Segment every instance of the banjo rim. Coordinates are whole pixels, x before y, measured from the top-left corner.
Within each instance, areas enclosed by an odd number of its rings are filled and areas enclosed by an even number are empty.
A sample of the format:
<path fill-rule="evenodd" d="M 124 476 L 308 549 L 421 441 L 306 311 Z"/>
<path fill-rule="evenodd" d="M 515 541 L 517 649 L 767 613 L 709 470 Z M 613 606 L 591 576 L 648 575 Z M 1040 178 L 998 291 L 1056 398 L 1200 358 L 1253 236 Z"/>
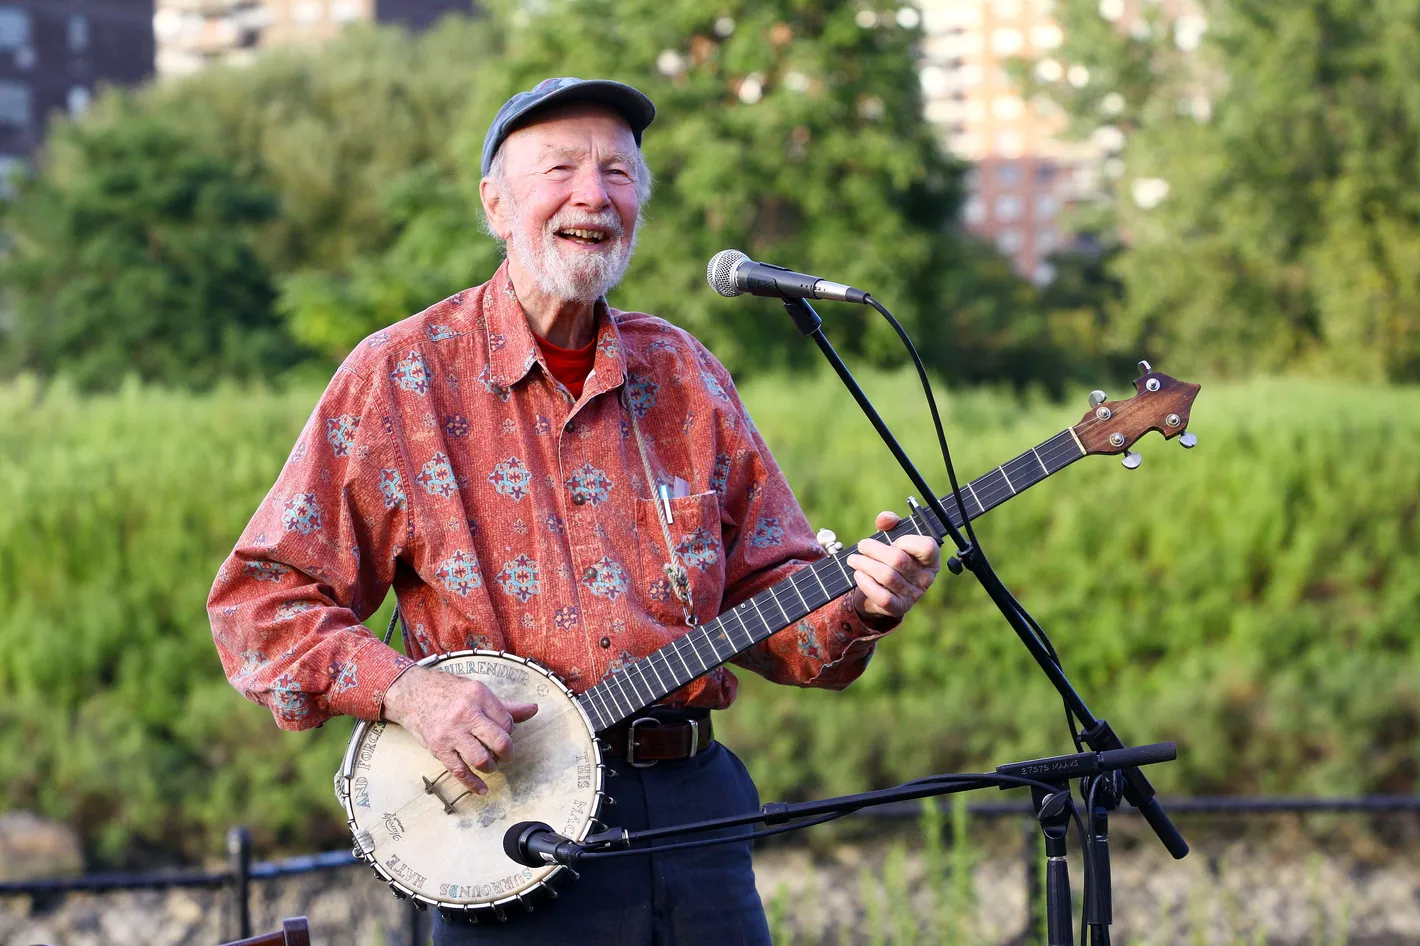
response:
<path fill-rule="evenodd" d="M 351 788 L 358 751 L 370 727 L 378 725 L 398 725 L 385 720 L 361 720 L 354 728 L 335 780 L 337 797 L 346 815 L 347 827 L 354 839 L 353 856 L 371 868 L 399 897 L 410 899 L 419 905 L 435 907 L 446 913 L 468 916 L 491 911 L 498 920 L 505 919 L 504 908 L 518 903 L 531 912 L 530 897 L 546 891 L 556 897 L 552 882 L 570 869 L 559 863 L 525 890 L 493 900 L 476 903 L 467 903 L 441 899 L 415 890 L 396 877 L 380 863 L 372 850 L 366 852 L 360 842 Z M 543 676 L 569 699 L 588 735 L 593 766 L 593 801 L 590 812 L 572 840 L 581 841 L 589 834 L 603 807 L 606 765 L 602 760 L 601 745 L 585 708 L 572 690 L 551 671 L 534 660 L 502 651 L 478 648 L 431 654 L 416 662 L 415 666 L 434 667 L 445 661 L 475 657 L 492 657 L 516 662 Z"/>

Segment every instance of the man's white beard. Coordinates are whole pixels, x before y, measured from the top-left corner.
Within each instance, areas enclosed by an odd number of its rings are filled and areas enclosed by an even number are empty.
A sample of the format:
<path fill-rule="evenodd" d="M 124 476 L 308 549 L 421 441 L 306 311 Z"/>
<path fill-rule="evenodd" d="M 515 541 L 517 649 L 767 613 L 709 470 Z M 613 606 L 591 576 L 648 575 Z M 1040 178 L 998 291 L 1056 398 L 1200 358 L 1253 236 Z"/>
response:
<path fill-rule="evenodd" d="M 542 294 L 563 302 L 593 303 L 620 282 L 628 267 L 635 246 L 637 226 L 627 235 L 617 214 L 612 208 L 599 214 L 565 211 L 551 219 L 537 241 L 530 237 L 523 223 L 521 208 L 514 203 L 512 229 L 508 251 L 533 278 Z M 568 228 L 599 229 L 607 233 L 606 241 L 593 253 L 562 246 L 555 232 Z"/>

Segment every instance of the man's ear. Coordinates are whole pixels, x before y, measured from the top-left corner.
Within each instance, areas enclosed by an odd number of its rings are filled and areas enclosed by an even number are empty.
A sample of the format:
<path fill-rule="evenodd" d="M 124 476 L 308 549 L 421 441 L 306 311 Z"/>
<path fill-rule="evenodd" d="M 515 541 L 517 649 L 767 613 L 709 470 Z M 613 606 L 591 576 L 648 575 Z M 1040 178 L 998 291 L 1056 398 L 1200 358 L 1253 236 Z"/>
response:
<path fill-rule="evenodd" d="M 480 183 L 480 199 L 491 230 L 500 240 L 507 240 L 510 235 L 510 229 L 504 215 L 504 205 L 500 189 L 490 177 L 484 177 Z"/>

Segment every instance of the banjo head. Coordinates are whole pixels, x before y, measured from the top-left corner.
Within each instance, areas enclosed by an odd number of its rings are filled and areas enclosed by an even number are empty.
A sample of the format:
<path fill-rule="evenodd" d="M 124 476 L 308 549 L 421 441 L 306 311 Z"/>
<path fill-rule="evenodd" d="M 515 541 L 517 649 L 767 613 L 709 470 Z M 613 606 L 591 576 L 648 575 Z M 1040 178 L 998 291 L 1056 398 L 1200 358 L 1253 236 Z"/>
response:
<path fill-rule="evenodd" d="M 494 651 L 472 650 L 427 657 L 419 665 L 474 679 L 489 687 L 500 699 L 538 703 L 538 713 L 513 729 L 511 754 L 493 774 L 478 773 L 490 788 L 482 797 L 467 790 L 407 731 L 392 722 L 359 722 L 334 783 L 355 841 L 354 852 L 399 894 L 453 913 L 503 915 L 508 904 L 523 903 L 550 885 L 563 866 L 528 867 L 511 860 L 502 850 L 505 832 L 520 821 L 541 821 L 572 840 L 585 839 L 601 806 L 604 768 L 590 721 L 572 692 L 550 672 L 529 660 Z"/>

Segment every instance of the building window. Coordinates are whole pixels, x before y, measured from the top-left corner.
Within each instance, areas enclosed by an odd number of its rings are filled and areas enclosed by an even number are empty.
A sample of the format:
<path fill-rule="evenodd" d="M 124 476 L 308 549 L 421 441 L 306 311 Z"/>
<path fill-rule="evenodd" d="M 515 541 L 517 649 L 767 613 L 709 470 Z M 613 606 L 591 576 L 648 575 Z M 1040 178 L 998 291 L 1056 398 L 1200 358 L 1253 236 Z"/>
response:
<path fill-rule="evenodd" d="M 1022 202 L 1020 197 L 1012 194 L 1003 194 L 995 199 L 995 216 L 999 221 L 1008 222 L 1014 221 L 1020 218 L 1022 209 Z"/>
<path fill-rule="evenodd" d="M 992 4 L 992 11 L 997 18 L 1008 19 L 1019 16 L 1021 12 L 1021 0 L 995 0 Z"/>
<path fill-rule="evenodd" d="M 75 54 L 86 52 L 90 44 L 90 26 L 88 18 L 83 14 L 72 14 L 68 21 L 68 43 L 70 51 Z"/>
<path fill-rule="evenodd" d="M 0 154 L 0 198 L 11 199 L 16 196 L 16 184 L 23 174 L 27 166 L 25 159 L 17 155 Z"/>
<path fill-rule="evenodd" d="M 1020 30 L 1012 28 L 1001 28 L 993 31 L 991 37 L 991 49 L 996 56 L 1009 56 L 1018 53 L 1024 45 L 1024 40 Z"/>
<path fill-rule="evenodd" d="M 324 12 L 322 8 L 322 3 L 317 0 L 303 0 L 294 5 L 292 12 L 293 21 L 298 24 L 307 25 L 315 23 L 322 19 Z"/>
<path fill-rule="evenodd" d="M 985 205 L 982 199 L 977 196 L 973 196 L 966 203 L 964 207 L 963 214 L 964 218 L 968 224 L 974 225 L 978 225 L 984 222 L 986 216 Z"/>
<path fill-rule="evenodd" d="M 1035 214 L 1038 219 L 1049 219 L 1055 216 L 1058 210 L 1058 202 L 1054 196 L 1049 194 L 1044 194 L 1037 197 L 1035 204 Z"/>
<path fill-rule="evenodd" d="M 980 150 L 980 138 L 977 134 L 969 132 L 968 133 L 950 136 L 948 142 L 948 149 L 956 154 L 972 157 Z"/>
<path fill-rule="evenodd" d="M 23 127 L 28 127 L 31 122 L 32 109 L 31 90 L 27 84 L 11 81 L 0 81 L 0 124 Z"/>
<path fill-rule="evenodd" d="M 1015 162 L 1005 162 L 997 165 L 995 169 L 995 177 L 997 186 L 1004 189 L 1014 187 L 1021 182 L 1021 169 Z"/>
<path fill-rule="evenodd" d="M 996 245 L 1001 252 L 1007 255 L 1012 255 L 1020 250 L 1022 243 L 1021 233 L 1013 229 L 1002 229 L 996 237 Z"/>
<path fill-rule="evenodd" d="M 341 23 L 349 22 L 360 19 L 363 13 L 361 0 L 333 0 L 331 7 L 331 18 L 335 21 Z"/>
<path fill-rule="evenodd" d="M 0 50 L 18 50 L 30 46 L 30 19 L 28 11 L 9 5 L 0 6 Z"/>
<path fill-rule="evenodd" d="M 67 104 L 70 114 L 76 117 L 80 117 L 87 111 L 92 99 L 91 91 L 83 86 L 74 86 L 69 89 L 67 97 Z"/>
<path fill-rule="evenodd" d="M 1053 49 L 1059 47 L 1063 40 L 1062 30 L 1054 23 L 1042 23 L 1033 27 L 1031 31 L 1031 40 L 1034 45 L 1042 49 Z"/>
<path fill-rule="evenodd" d="M 1023 149 L 1021 132 L 1012 130 L 997 132 L 996 139 L 996 150 L 1002 156 L 1008 158 L 1015 158 L 1020 156 Z"/>
<path fill-rule="evenodd" d="M 1021 117 L 1024 111 L 1023 101 L 1016 95 L 999 95 L 994 98 L 992 105 L 993 114 L 999 119 L 1010 121 Z"/>

